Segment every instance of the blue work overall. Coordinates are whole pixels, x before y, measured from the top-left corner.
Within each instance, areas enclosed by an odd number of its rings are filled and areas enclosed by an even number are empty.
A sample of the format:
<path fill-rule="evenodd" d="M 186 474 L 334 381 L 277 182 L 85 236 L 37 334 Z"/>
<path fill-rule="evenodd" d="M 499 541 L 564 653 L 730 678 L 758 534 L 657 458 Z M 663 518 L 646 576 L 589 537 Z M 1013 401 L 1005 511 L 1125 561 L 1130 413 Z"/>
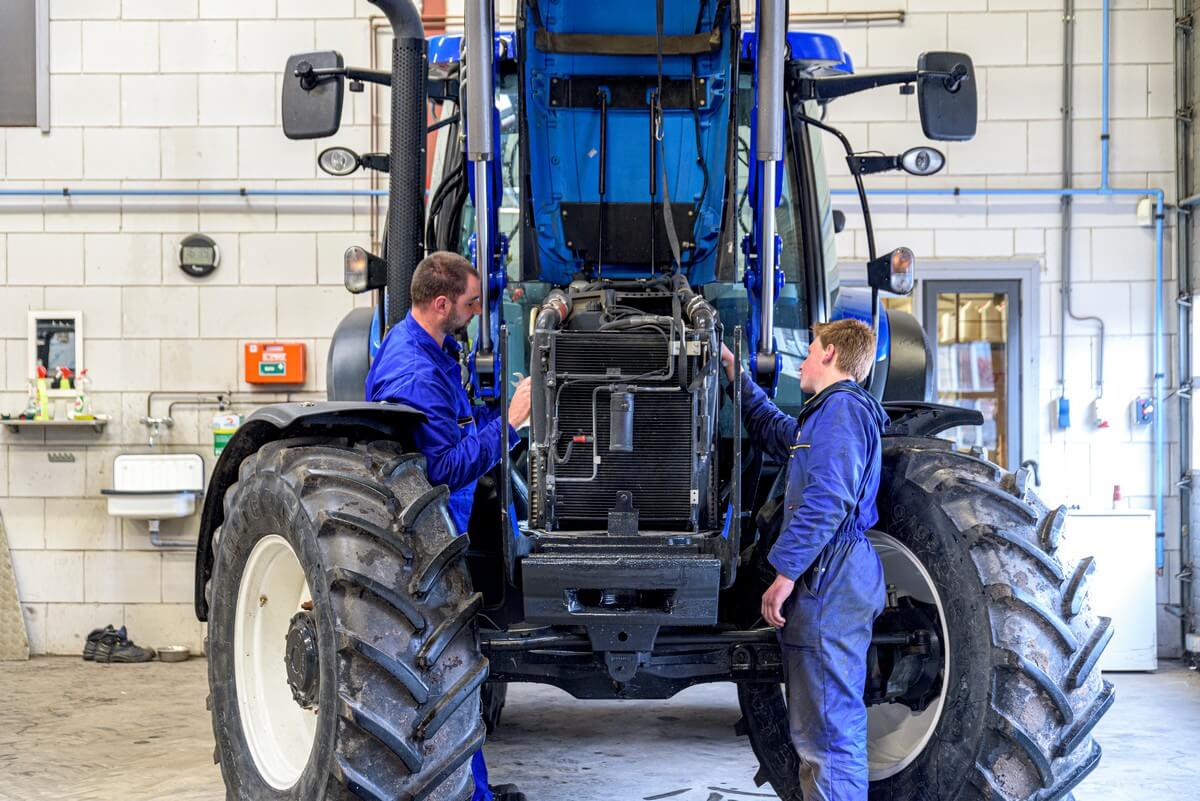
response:
<path fill-rule="evenodd" d="M 508 442 L 510 449 L 518 440 L 518 434 L 499 417 L 499 407 L 472 406 L 464 387 L 459 355 L 460 345 L 450 336 L 439 344 L 410 314 L 389 331 L 369 371 L 366 382 L 366 396 L 369 401 L 387 401 L 406 404 L 423 412 L 428 420 L 413 431 L 415 446 L 426 458 L 428 479 L 432 485 L 446 484 L 450 488 L 449 510 L 460 535 L 466 533 L 477 481 L 500 462 L 501 455 L 501 425 L 508 427 Z M 472 766 L 475 783 L 474 801 L 492 801 L 481 750 L 474 755 Z"/>
<path fill-rule="evenodd" d="M 878 520 L 875 505 L 881 466 L 881 433 L 888 419 L 879 402 L 851 380 L 836 383 L 810 400 L 797 419 L 780 411 L 744 373 L 741 391 L 748 435 L 767 453 L 786 462 L 785 506 L 781 532 L 767 559 L 779 574 L 796 582 L 793 593 L 783 607 L 784 626 L 778 633 L 784 657 L 791 739 L 800 758 L 800 778 L 804 801 L 866 801 L 868 792 L 867 715 L 863 699 L 867 656 L 874 620 L 885 606 L 886 594 L 881 562 L 864 533 Z"/>

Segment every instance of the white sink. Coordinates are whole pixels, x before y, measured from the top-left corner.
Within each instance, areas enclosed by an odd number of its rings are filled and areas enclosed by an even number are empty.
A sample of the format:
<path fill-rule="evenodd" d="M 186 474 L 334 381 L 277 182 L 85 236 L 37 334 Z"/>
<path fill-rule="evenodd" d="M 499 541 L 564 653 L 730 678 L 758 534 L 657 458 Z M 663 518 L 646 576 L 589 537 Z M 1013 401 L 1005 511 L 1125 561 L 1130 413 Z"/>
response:
<path fill-rule="evenodd" d="M 114 488 L 101 491 L 108 501 L 109 515 L 132 519 L 151 520 L 185 517 L 195 514 L 197 502 L 203 491 L 204 467 L 202 458 L 197 454 L 122 454 L 114 459 Z"/>
<path fill-rule="evenodd" d="M 148 520 L 187 517 L 194 514 L 199 493 L 195 491 L 153 492 L 134 493 L 111 489 L 106 489 L 101 492 L 107 497 L 109 515 L 133 519 Z"/>

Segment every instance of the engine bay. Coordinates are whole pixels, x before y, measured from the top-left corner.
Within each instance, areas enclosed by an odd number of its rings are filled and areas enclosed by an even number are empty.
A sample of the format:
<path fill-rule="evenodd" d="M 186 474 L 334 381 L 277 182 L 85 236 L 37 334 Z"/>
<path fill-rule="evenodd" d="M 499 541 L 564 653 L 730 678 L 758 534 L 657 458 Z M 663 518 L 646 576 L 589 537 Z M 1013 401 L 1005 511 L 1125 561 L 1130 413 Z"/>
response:
<path fill-rule="evenodd" d="M 720 355 L 720 324 L 715 310 L 678 275 L 635 280 L 574 281 L 566 290 L 553 290 L 536 316 L 531 355 L 533 398 L 530 445 L 530 527 L 544 531 L 603 532 L 612 535 L 672 532 L 696 533 L 718 527 L 716 444 Z"/>

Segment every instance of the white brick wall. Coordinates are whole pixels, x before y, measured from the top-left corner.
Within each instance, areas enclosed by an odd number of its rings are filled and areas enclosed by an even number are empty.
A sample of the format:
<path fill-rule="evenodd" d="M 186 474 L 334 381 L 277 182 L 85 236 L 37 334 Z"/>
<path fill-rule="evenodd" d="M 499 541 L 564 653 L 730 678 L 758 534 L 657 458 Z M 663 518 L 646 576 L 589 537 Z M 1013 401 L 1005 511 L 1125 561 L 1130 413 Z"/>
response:
<path fill-rule="evenodd" d="M 0 199 L 0 409 L 15 410 L 25 402 L 25 310 L 61 306 L 85 311 L 85 361 L 94 377 L 100 410 L 114 417 L 105 434 L 0 433 L 0 497 L 34 651 L 77 652 L 88 629 L 112 621 L 146 644 L 185 642 L 199 650 L 202 631 L 191 617 L 191 555 L 153 551 L 143 523 L 116 524 L 103 513 L 98 490 L 111 484 L 112 459 L 121 452 L 146 450 L 145 408 L 148 391 L 252 390 L 240 380 L 243 343 L 277 337 L 308 344 L 310 392 L 323 391 L 325 355 L 333 326 L 354 301 L 341 290 L 341 252 L 350 244 L 366 244 L 366 203 L 249 198 L 173 199 Z M 365 63 L 372 7 L 363 0 L 51 0 L 52 130 L 0 129 L 0 185 L 13 188 L 72 186 L 160 188 L 367 186 L 365 179 L 337 182 L 315 169 L 316 142 L 288 142 L 279 130 L 279 73 L 289 53 L 334 46 L 355 63 Z M 1030 377 L 1039 407 L 1043 493 L 1051 503 L 1104 504 L 1117 481 L 1138 506 L 1150 504 L 1149 432 L 1129 425 L 1128 404 L 1149 391 L 1153 285 L 1151 232 L 1135 226 L 1133 199 L 1078 200 L 1073 241 L 1076 309 L 1106 316 L 1106 396 L 1116 419 L 1108 432 L 1091 432 L 1085 424 L 1097 344 L 1088 325 L 1069 324 L 1067 385 L 1077 420 L 1069 433 L 1050 430 L 1057 375 L 1059 248 L 1057 204 L 1052 200 L 888 197 L 873 204 L 880 247 L 910 244 L 921 258 L 1041 259 L 1040 375 Z M 797 11 L 907 10 L 905 24 L 832 27 L 863 71 L 911 67 L 922 50 L 959 48 L 973 54 L 979 78 L 981 124 L 975 141 L 949 144 L 947 171 L 929 180 L 873 176 L 868 186 L 1053 187 L 1059 184 L 1061 23 L 1058 0 L 818 0 L 792 1 Z M 1172 186 L 1172 11 L 1162 0 L 1128 0 L 1113 16 L 1112 181 L 1122 186 Z M 1099 180 L 1099 15 L 1096 2 L 1080 4 L 1076 52 L 1075 183 L 1094 186 Z M 922 141 L 914 98 L 886 89 L 833 103 L 829 115 L 861 147 L 897 151 Z M 211 465 L 210 408 L 176 408 L 176 424 L 157 448 L 203 453 Z M 216 238 L 224 260 L 214 275 L 202 280 L 182 275 L 174 262 L 181 237 L 198 229 Z M 838 246 L 847 261 L 866 255 L 865 238 L 852 199 L 837 198 L 850 220 Z M 366 147 L 365 99 L 352 96 L 338 141 Z M 197 520 L 163 521 L 163 536 L 192 538 Z M 835 184 L 847 187 L 840 151 L 829 143 L 826 150 Z M 1178 522 L 1169 502 L 1168 548 L 1177 565 Z M 48 463 L 49 449 L 73 452 L 75 463 Z M 236 407 L 246 413 L 256 406 L 251 395 Z M 154 414 L 166 414 L 166 401 L 154 400 Z"/>
<path fill-rule="evenodd" d="M 1150 430 L 1132 425 L 1131 404 L 1136 396 L 1151 395 L 1154 288 L 1154 232 L 1135 223 L 1136 198 L 1077 198 L 1072 241 L 1075 311 L 1105 319 L 1105 401 L 1112 428 L 1098 432 L 1090 424 L 1097 342 L 1094 325 L 1072 321 L 1068 327 L 1066 392 L 1072 403 L 1073 428 L 1065 432 L 1053 428 L 1058 390 L 1060 239 L 1057 199 L 880 198 L 873 204 L 881 249 L 909 243 L 920 258 L 976 258 L 983 263 L 1032 256 L 1042 260 L 1039 376 L 1030 376 L 1041 414 L 1033 423 L 1040 432 L 1039 458 L 1046 502 L 1106 508 L 1117 483 L 1135 507 L 1152 507 L 1153 465 Z M 1061 4 L 1053 0 L 979 0 L 971 2 L 911 1 L 883 4 L 888 8 L 907 7 L 905 24 L 828 28 L 850 48 L 857 68 L 871 70 L 911 67 L 919 50 L 941 48 L 966 51 L 974 57 L 980 93 L 979 133 L 971 143 L 949 143 L 947 170 L 931 179 L 868 177 L 867 186 L 1054 187 L 1061 185 Z M 1113 12 L 1110 101 L 1112 186 L 1163 188 L 1172 201 L 1174 148 L 1173 21 L 1168 2 L 1129 0 Z M 1097 186 L 1100 180 L 1100 15 L 1096 3 L 1078 12 L 1074 90 L 1074 185 Z M 914 102 L 882 89 L 829 107 L 828 121 L 843 128 L 858 147 L 895 152 L 922 142 Z M 1167 566 L 1178 563 L 1178 500 L 1173 485 L 1178 469 L 1174 402 L 1158 412 L 1168 416 Z M 848 213 L 848 230 L 839 237 L 839 253 L 847 260 L 866 256 L 866 243 L 854 198 L 838 197 L 836 203 Z M 1172 386 L 1174 337 L 1172 242 L 1169 229 L 1166 240 L 1167 385 Z M 826 142 L 827 165 L 837 187 L 849 187 L 840 148 Z M 1178 591 L 1172 579 L 1160 582 L 1160 604 Z M 844 4 L 831 0 L 809 4 L 816 10 L 834 10 Z M 1161 643 L 1163 653 L 1178 653 L 1174 638 Z"/>
<path fill-rule="evenodd" d="M 163 552 L 151 546 L 145 523 L 110 518 L 99 490 L 112 485 L 112 460 L 118 453 L 147 451 L 146 406 L 148 392 L 239 391 L 236 411 L 248 415 L 261 402 L 284 398 L 242 383 L 242 344 L 279 338 L 307 344 L 309 380 L 299 395 L 323 393 L 328 337 L 354 300 L 341 288 L 341 256 L 346 246 L 369 243 L 367 205 L 341 200 L 246 198 L 55 198 L 0 198 L 0 411 L 17 412 L 25 405 L 26 312 L 38 308 L 80 309 L 84 316 L 85 363 L 95 382 L 97 410 L 113 417 L 104 433 L 0 431 L 0 506 L 12 549 L 22 603 L 34 652 L 78 653 L 88 630 L 108 623 L 129 625 L 131 636 L 146 646 L 180 642 L 200 651 L 204 632 L 192 614 L 192 552 Z M 0 186 L 7 188 L 264 188 L 312 186 L 366 188 L 366 177 L 337 181 L 316 171 L 314 142 L 289 143 L 279 127 L 279 76 L 287 55 L 319 46 L 340 48 L 354 64 L 367 65 L 371 5 L 349 0 L 51 0 L 51 130 L 0 128 Z M 176 406 L 173 426 L 155 448 L 201 453 L 213 464 L 210 422 L 216 408 Z M 215 237 L 223 262 L 208 279 L 192 279 L 176 267 L 180 239 L 198 230 Z M 354 103 L 347 103 L 343 141 L 365 149 L 370 132 L 354 124 Z M 162 522 L 165 538 L 194 539 L 198 518 Z M 73 463 L 49 463 L 48 450 L 73 453 Z M 152 414 L 165 415 L 170 399 L 154 399 Z"/>

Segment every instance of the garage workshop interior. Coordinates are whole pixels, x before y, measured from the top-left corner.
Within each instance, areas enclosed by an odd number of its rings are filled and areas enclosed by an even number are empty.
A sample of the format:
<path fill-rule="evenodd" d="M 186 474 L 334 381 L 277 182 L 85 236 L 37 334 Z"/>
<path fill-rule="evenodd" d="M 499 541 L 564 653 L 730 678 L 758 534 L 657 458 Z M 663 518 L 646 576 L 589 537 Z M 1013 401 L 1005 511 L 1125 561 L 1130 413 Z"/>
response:
<path fill-rule="evenodd" d="M 1200 44 L 1193 0 L 4 0 L 0 5 L 0 689 L 0 801 L 1186 801 L 1200 797 L 1200 558 L 1195 306 L 1200 288 Z"/>

